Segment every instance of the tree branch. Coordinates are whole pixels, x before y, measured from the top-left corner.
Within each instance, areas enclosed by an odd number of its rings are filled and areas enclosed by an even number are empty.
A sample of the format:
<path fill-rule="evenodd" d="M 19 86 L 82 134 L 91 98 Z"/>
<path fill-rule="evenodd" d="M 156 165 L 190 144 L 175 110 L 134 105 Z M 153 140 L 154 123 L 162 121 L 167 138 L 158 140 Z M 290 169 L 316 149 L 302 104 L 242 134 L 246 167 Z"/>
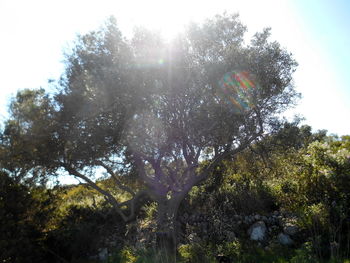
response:
<path fill-rule="evenodd" d="M 111 176 L 114 180 L 117 185 L 120 189 L 129 193 L 134 197 L 135 195 L 134 191 L 133 191 L 127 186 L 122 184 L 120 180 L 118 179 L 116 175 L 110 167 L 101 161 L 95 161 L 95 164 L 99 165 L 106 169 L 106 170 Z"/>
<path fill-rule="evenodd" d="M 90 188 L 91 187 L 103 195 L 105 198 L 113 207 L 123 219 L 125 221 L 129 220 L 128 219 L 128 218 L 123 212 L 120 208 L 120 205 L 114 196 L 108 192 L 101 188 L 89 178 L 86 176 L 82 174 L 72 167 L 67 165 L 62 166 L 65 168 L 68 173 L 82 179 L 89 184 Z"/>
<path fill-rule="evenodd" d="M 188 154 L 187 147 L 187 142 L 186 144 L 185 139 L 182 145 L 182 149 L 183 155 L 186 161 L 187 165 L 191 165 L 191 160 Z"/>
<path fill-rule="evenodd" d="M 224 151 L 216 155 L 213 160 L 207 167 L 203 168 L 203 171 L 197 176 L 193 174 L 195 176 L 190 177 L 188 182 L 185 184 L 184 191 L 186 194 L 191 190 L 193 186 L 208 178 L 209 176 L 212 172 L 215 167 L 226 157 L 230 155 L 234 155 L 245 149 L 248 146 L 257 138 L 261 135 L 262 131 L 261 129 L 258 133 L 254 133 L 249 139 L 242 143 L 236 148 L 233 150 L 229 149 L 231 148 L 231 144 L 230 144 L 226 146 Z"/>
<path fill-rule="evenodd" d="M 134 152 L 133 154 L 133 158 L 135 162 L 135 164 L 139 172 L 140 177 L 143 179 L 147 186 L 154 190 L 155 189 L 163 195 L 166 194 L 167 190 L 161 182 L 161 181 L 154 179 L 153 179 L 146 174 L 144 161 L 142 159 L 141 155 L 138 153 Z"/>
<path fill-rule="evenodd" d="M 146 190 L 141 190 L 135 194 L 134 198 L 131 199 L 122 203 L 120 203 L 120 208 L 124 206 L 126 206 L 130 208 L 130 213 L 128 217 L 127 217 L 125 221 L 128 222 L 134 220 L 136 216 L 136 209 L 135 205 L 140 198 L 145 195 L 151 196 L 149 192 Z"/>

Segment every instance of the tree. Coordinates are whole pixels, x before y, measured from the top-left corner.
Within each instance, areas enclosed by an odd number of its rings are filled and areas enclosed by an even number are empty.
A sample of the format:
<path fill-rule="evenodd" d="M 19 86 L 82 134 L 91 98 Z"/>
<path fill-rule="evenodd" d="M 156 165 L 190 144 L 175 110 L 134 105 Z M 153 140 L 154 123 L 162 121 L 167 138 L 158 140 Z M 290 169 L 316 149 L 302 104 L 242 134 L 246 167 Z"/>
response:
<path fill-rule="evenodd" d="M 3 162 L 4 169 L 11 172 L 21 167 L 23 175 L 33 174 L 45 176 L 64 172 L 81 179 L 103 195 L 126 222 L 135 218 L 135 206 L 142 197 L 149 196 L 158 204 L 158 230 L 167 249 L 174 252 L 173 248 L 176 243 L 176 218 L 179 205 L 193 187 L 208 178 L 219 163 L 241 151 L 267 132 L 279 113 L 294 103 L 298 95 L 294 90 L 291 76 L 297 64 L 288 52 L 281 48 L 277 42 L 268 42 L 269 29 L 255 35 L 249 45 L 244 44 L 245 28 L 238 19 L 238 15 L 228 15 L 224 14 L 207 21 L 200 25 L 191 24 L 186 31 L 171 41 L 165 41 L 157 34 L 141 28 L 137 29 L 131 41 L 123 38 L 112 17 L 101 29 L 79 37 L 72 51 L 66 55 L 66 69 L 59 83 L 57 95 L 50 96 L 39 91 L 21 91 L 13 101 L 10 108 L 12 116 L 5 124 L 1 147 L 2 154 L 9 160 L 15 160 L 16 167 L 11 167 L 12 161 Z M 131 200 L 121 203 L 109 192 L 95 184 L 93 177 L 97 168 L 103 168 L 113 179 L 118 187 L 130 195 Z M 122 183 L 122 178 L 131 173 L 136 174 L 143 184 L 138 192 Z"/>
<path fill-rule="evenodd" d="M 0 218 L 1 222 L 0 229 L 1 234 L 0 239 L 0 258 L 1 262 L 46 262 L 47 252 L 42 241 L 44 237 L 42 231 L 49 218 L 50 206 L 52 202 L 50 195 L 39 189 L 35 189 L 32 193 L 27 186 L 18 184 L 5 173 L 0 172 Z"/>

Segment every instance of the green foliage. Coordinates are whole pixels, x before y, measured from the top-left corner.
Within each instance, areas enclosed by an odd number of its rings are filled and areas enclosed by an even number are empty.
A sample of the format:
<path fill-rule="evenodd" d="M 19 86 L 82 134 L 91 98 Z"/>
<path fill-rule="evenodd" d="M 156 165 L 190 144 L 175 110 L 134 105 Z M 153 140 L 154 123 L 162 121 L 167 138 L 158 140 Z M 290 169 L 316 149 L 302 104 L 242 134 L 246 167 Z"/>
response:
<path fill-rule="evenodd" d="M 349 137 L 327 137 L 323 131 L 312 134 L 308 126 L 300 127 L 287 123 L 279 127 L 276 132 L 235 157 L 232 161 L 227 161 L 215 171 L 224 175 L 220 180 L 211 179 L 200 187 L 194 188 L 191 192 L 188 204 L 192 208 L 187 208 L 187 214 L 195 208 L 203 213 L 217 214 L 221 217 L 238 213 L 252 214 L 257 213 L 264 214 L 279 209 L 293 213 L 298 217 L 298 224 L 302 231 L 295 245 L 302 247 L 296 250 L 296 254 L 293 262 L 302 261 L 307 262 L 312 260 L 319 261 L 330 259 L 338 261 L 349 255 L 349 241 L 350 233 L 347 219 L 349 215 L 349 180 L 350 170 Z M 249 253 L 246 247 L 242 249 L 244 255 L 250 254 L 252 258 L 257 252 Z M 235 230 L 235 234 L 240 234 L 240 230 Z M 302 246 L 305 241 L 307 245 Z"/>
<path fill-rule="evenodd" d="M 123 237 L 126 231 L 126 226 L 123 220 L 113 211 L 111 211 L 109 206 L 104 202 L 97 202 L 99 196 L 95 191 L 89 190 L 86 186 L 78 185 L 77 186 L 59 187 L 55 189 L 57 192 L 58 205 L 53 217 L 50 221 L 50 231 L 48 231 L 45 239 L 45 243 L 48 248 L 53 254 L 58 255 L 69 262 L 79 262 L 79 260 L 83 260 L 87 261 L 91 256 L 98 254 L 98 249 L 102 246 L 106 246 L 105 240 L 112 235 L 120 237 L 117 241 L 116 245 L 114 249 L 119 249 L 124 245 Z"/>
<path fill-rule="evenodd" d="M 237 213 L 269 213 L 279 207 L 297 213 L 299 219 L 298 223 L 303 232 L 293 248 L 284 248 L 275 244 L 268 247 L 257 247 L 255 243 L 241 239 L 245 234 L 236 229 L 234 232 L 241 237 L 231 242 L 226 242 L 214 237 L 201 243 L 183 244 L 178 248 L 179 262 L 216 262 L 216 255 L 224 255 L 237 262 L 291 262 L 347 262 L 342 259 L 348 255 L 347 244 L 349 236 L 349 228 L 346 220 L 349 213 L 349 198 L 347 185 L 349 149 L 349 138 L 326 137 L 323 141 L 307 142 L 301 148 L 299 144 L 284 146 L 281 142 L 269 150 L 269 160 L 273 165 L 267 168 L 262 156 L 256 153 L 259 145 L 254 145 L 252 151 L 243 152 L 232 161 L 226 161 L 214 172 L 222 175 L 219 181 L 213 178 L 192 190 L 186 204 L 181 207 L 181 211 L 189 213 L 194 210 L 204 213 L 215 213 L 222 216 L 231 216 Z M 114 254 L 105 262 L 165 262 L 169 255 L 155 249 L 137 250 L 131 247 L 123 247 L 126 228 L 120 217 L 111 213 L 96 191 L 90 190 L 83 185 L 60 187 L 48 190 L 42 187 L 31 188 L 17 184 L 4 173 L 1 178 L 1 219 L 3 223 L 1 227 L 3 235 L 0 244 L 2 259 L 14 262 L 59 262 L 63 260 L 70 262 L 90 262 L 90 256 L 98 254 L 98 249 L 103 243 L 104 238 L 113 232 L 120 236 L 119 246 L 114 247 Z M 145 207 L 144 215 L 149 220 L 154 220 L 157 210 L 154 202 Z M 108 180 L 101 180 L 98 184 L 113 188 Z"/>
<path fill-rule="evenodd" d="M 133 263 L 137 260 L 137 256 L 134 255 L 134 251 L 129 247 L 124 247 L 119 253 L 120 262 L 131 263 Z"/>
<path fill-rule="evenodd" d="M 0 234 L 0 258 L 1 262 L 12 262 L 16 263 L 29 262 L 44 262 L 47 255 L 43 242 L 44 236 L 43 232 L 45 228 L 46 223 L 49 219 L 52 208 L 52 197 L 48 195 L 46 190 L 38 189 L 34 189 L 33 194 L 28 187 L 18 184 L 5 173 L 0 173 Z"/>
<path fill-rule="evenodd" d="M 167 228 L 168 218 L 175 225 L 180 202 L 190 193 L 179 209 L 190 214 L 194 211 L 210 214 L 220 223 L 224 214 L 229 217 L 236 214 L 268 214 L 277 209 L 295 214 L 302 232 L 292 248 L 285 248 L 273 243 L 265 247 L 245 239 L 247 230 L 232 226 L 238 238 L 228 242 L 222 240 L 222 233 L 218 231 L 199 243 L 182 244 L 179 248 L 180 262 L 215 262 L 217 254 L 222 254 L 237 262 L 339 262 L 350 255 L 350 191 L 350 136 L 326 136 L 325 130 L 312 134 L 310 125 L 299 126 L 298 119 L 291 123 L 278 121 L 275 116 L 294 103 L 298 96 L 293 88 L 291 75 L 297 64 L 288 52 L 282 49 L 277 42 L 269 42 L 269 29 L 256 34 L 248 45 L 244 45 L 245 26 L 238 20 L 238 16 L 225 14 L 206 21 L 200 25 L 193 24 L 170 44 L 163 40 L 160 36 L 144 29 L 138 29 L 130 40 L 125 40 L 112 17 L 100 29 L 78 37 L 74 47 L 66 56 L 66 68 L 55 94 L 47 94 L 44 89 L 20 91 L 10 104 L 10 117 L 5 123 L 0 135 L 0 220 L 0 259 L 4 262 L 88 262 L 91 255 L 96 255 L 111 233 L 117 235 L 119 244 L 107 262 L 172 262 L 171 255 L 159 250 L 136 250 L 125 237 L 125 214 L 132 214 L 131 219 L 136 219 L 133 208 L 147 204 L 137 219 L 153 221 L 158 216 L 159 229 Z M 237 70 L 250 72 L 257 88 L 252 92 L 252 106 L 241 112 L 228 99 L 217 96 L 223 76 Z M 50 190 L 37 184 L 66 171 L 88 183 L 77 186 L 56 187 Z M 137 191 L 145 189 L 151 201 L 129 202 Z M 95 176 L 101 166 L 109 175 L 98 181 Z"/>
<path fill-rule="evenodd" d="M 2 262 L 54 262 L 89 262 L 89 257 L 98 254 L 98 249 L 111 234 L 123 237 L 126 231 L 125 224 L 120 217 L 103 204 L 97 204 L 93 209 L 81 201 L 90 199 L 94 194 L 79 186 L 70 187 L 66 189 L 58 187 L 52 190 L 41 187 L 30 188 L 17 183 L 5 173 L 1 173 L 0 180 L 0 218 L 1 222 L 0 229 L 0 258 Z M 120 238 L 114 249 L 120 249 L 123 245 L 123 238 Z"/>
<path fill-rule="evenodd" d="M 331 257 L 338 259 L 349 254 L 347 243 L 349 239 L 349 227 L 345 220 L 349 215 L 350 201 L 349 196 L 350 154 L 349 141 L 347 135 L 341 138 L 333 137 L 326 137 L 320 133 L 304 137 L 304 142 L 291 145 L 291 141 L 286 144 L 277 144 L 277 148 L 271 147 L 268 153 L 268 159 L 264 160 L 264 155 L 252 162 L 259 169 L 255 176 L 245 168 L 239 172 L 248 178 L 249 182 L 261 182 L 269 188 L 278 206 L 287 211 L 293 211 L 298 214 L 300 219 L 299 223 L 308 233 L 312 247 L 312 251 L 318 260 Z M 275 145 L 273 137 L 267 140 L 270 147 Z M 277 134 L 277 138 L 280 143 L 281 136 Z M 237 164 L 242 168 L 243 163 Z"/>
<path fill-rule="evenodd" d="M 310 144 L 304 156 L 303 171 L 302 175 L 299 181 L 300 185 L 299 194 L 305 198 L 305 202 L 301 208 L 304 209 L 302 215 L 304 226 L 310 231 L 313 248 L 319 259 L 326 257 L 338 258 L 342 256 L 339 249 L 342 247 L 343 253 L 348 256 L 349 250 L 347 243 L 349 240 L 349 226 L 345 219 L 350 215 L 350 196 L 348 190 L 350 186 L 349 182 L 350 178 L 350 151 L 348 138 L 344 137 L 340 139 L 330 137 L 324 142 L 317 142 Z"/>
<path fill-rule="evenodd" d="M 317 262 L 317 261 L 314 255 L 312 247 L 312 244 L 308 242 L 307 242 L 303 244 L 299 249 L 295 250 L 295 255 L 292 257 L 290 262 L 293 263 L 308 263 Z"/>
<path fill-rule="evenodd" d="M 208 248 L 208 247 L 202 244 L 189 244 L 185 245 L 181 245 L 178 250 L 182 260 L 182 262 L 187 263 L 201 263 L 199 262 L 208 263 L 214 262 L 216 261 L 213 250 L 209 249 Z"/>
<path fill-rule="evenodd" d="M 103 204 L 102 197 L 126 221 L 134 220 L 146 196 L 157 204 L 157 228 L 168 236 L 168 241 L 173 240 L 178 207 L 192 187 L 207 179 L 223 159 L 234 156 L 262 137 L 265 130 L 270 130 L 272 123 L 280 112 L 293 105 L 298 96 L 292 84 L 292 75 L 297 65 L 292 56 L 277 43 L 269 40 L 270 33 L 268 29 L 254 35 L 249 44 L 244 43 L 246 28 L 235 15 L 223 14 L 207 20 L 200 24 L 193 24 L 171 41 L 165 41 L 157 34 L 145 29 L 137 29 L 131 39 L 125 39 L 118 28 L 115 19 L 111 18 L 99 29 L 78 37 L 71 51 L 66 53 L 65 70 L 59 82 L 56 94 L 48 94 L 43 90 L 20 90 L 10 105 L 10 116 L 0 137 L 2 162 L 6 171 L 23 182 L 29 178 L 31 183 L 36 183 L 62 173 L 67 173 L 82 180 L 99 193 L 87 192 L 80 187 L 72 189 L 64 198 L 71 202 L 69 194 L 80 199 L 80 206 L 59 210 L 63 215 L 52 235 L 60 241 L 66 240 L 70 247 L 62 248 L 70 257 L 81 256 L 78 237 L 86 232 L 92 233 L 93 225 L 100 221 L 88 217 L 85 206 L 92 198 L 92 205 Z M 258 184 L 247 187 L 249 194 L 240 203 L 248 200 L 254 210 L 253 204 L 262 197 L 270 195 Z M 226 77 L 233 72 L 249 76 L 251 91 L 246 94 L 246 86 L 237 74 L 235 85 L 226 81 Z M 126 193 L 121 195 L 115 188 L 97 181 L 95 176 L 102 168 L 111 178 L 110 182 Z M 223 97 L 217 96 L 227 85 L 232 86 L 230 92 Z M 80 239 L 82 244 L 95 246 L 86 235 Z M 124 178 L 129 176 L 140 181 L 134 184 L 127 184 Z M 236 95 L 243 99 L 241 107 L 231 99 Z M 244 188 L 232 193 L 233 199 L 244 193 Z M 258 204 L 263 211 L 265 202 Z M 69 223 L 63 218 L 71 218 Z"/>
<path fill-rule="evenodd" d="M 216 214 L 224 214 L 228 216 L 243 213 L 247 214 L 256 213 L 268 213 L 274 211 L 276 208 L 276 201 L 269 188 L 265 185 L 259 182 L 244 178 L 237 174 L 229 176 L 225 176 L 223 180 L 222 185 L 218 186 L 216 190 L 212 192 L 207 191 L 207 185 L 203 185 L 195 188 L 191 191 L 190 199 L 188 200 L 191 208 L 186 208 L 191 211 L 198 210 L 204 213 L 209 213 L 214 210 Z"/>
<path fill-rule="evenodd" d="M 194 244 L 182 245 L 179 249 L 179 253 L 181 256 L 180 262 L 189 262 L 193 263 L 198 262 L 206 262 L 211 263 L 218 262 L 217 258 L 221 256 L 228 258 L 231 262 L 248 263 L 254 262 L 271 263 L 288 263 L 293 253 L 291 249 L 280 247 L 271 248 L 268 250 L 261 248 L 257 247 L 255 243 L 250 242 L 243 244 L 238 241 L 231 242 L 224 242 L 221 244 L 205 244 L 207 245 Z"/>
<path fill-rule="evenodd" d="M 26 89 L 18 92 L 16 97 L 11 102 L 10 107 L 10 111 L 12 118 L 7 120 L 3 131 L 0 135 L 1 149 L 0 153 L 1 155 L 0 161 L 1 169 L 5 171 L 15 178 L 17 183 L 21 181 L 34 186 L 36 182 L 46 182 L 46 176 L 48 171 L 52 171 L 50 165 L 43 167 L 41 165 L 43 161 L 56 158 L 55 153 L 50 150 L 57 142 L 51 131 L 56 122 L 51 117 L 54 112 L 54 106 L 48 94 L 46 94 L 44 89 L 32 90 Z M 30 174 L 34 176 L 27 176 Z"/>
<path fill-rule="evenodd" d="M 99 230 L 97 227 L 99 224 L 104 223 L 104 219 L 98 218 L 102 216 L 95 215 L 92 210 L 76 207 L 71 207 L 67 214 L 59 224 L 56 229 L 48 234 L 48 244 L 56 254 L 63 255 L 68 260 L 87 258 L 89 254 L 85 254 L 88 252 L 92 254 L 97 252 L 97 246 L 99 234 Z"/>
<path fill-rule="evenodd" d="M 116 251 L 115 255 L 111 256 L 104 262 L 107 263 L 162 263 L 170 263 L 175 262 L 175 259 L 166 254 L 165 251 L 162 251 L 154 249 L 139 249 L 137 250 L 128 246 L 124 246 L 121 250 Z M 176 262 L 183 262 L 178 260 L 177 260 Z"/>

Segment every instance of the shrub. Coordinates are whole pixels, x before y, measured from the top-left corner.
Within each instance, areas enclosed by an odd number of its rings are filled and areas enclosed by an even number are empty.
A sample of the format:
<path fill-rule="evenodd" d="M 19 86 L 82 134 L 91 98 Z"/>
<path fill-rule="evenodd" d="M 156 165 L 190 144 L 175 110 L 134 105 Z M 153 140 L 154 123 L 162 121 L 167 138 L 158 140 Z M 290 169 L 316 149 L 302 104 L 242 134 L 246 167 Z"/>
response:
<path fill-rule="evenodd" d="M 44 208 L 49 205 L 41 200 L 36 200 L 33 196 L 28 187 L 17 183 L 5 173 L 0 173 L 0 234 L 0 262 L 7 262 L 16 263 L 45 262 L 47 252 L 42 244 L 42 240 L 44 237 L 42 230 L 43 225 L 47 220 L 49 215 Z"/>

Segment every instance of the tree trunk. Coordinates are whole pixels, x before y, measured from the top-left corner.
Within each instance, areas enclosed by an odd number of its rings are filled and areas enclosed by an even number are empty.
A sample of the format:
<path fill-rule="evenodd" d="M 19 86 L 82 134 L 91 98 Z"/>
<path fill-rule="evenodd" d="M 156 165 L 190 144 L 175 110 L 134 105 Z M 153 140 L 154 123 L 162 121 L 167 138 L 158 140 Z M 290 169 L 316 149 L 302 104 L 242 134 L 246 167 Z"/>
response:
<path fill-rule="evenodd" d="M 166 260 L 165 262 L 176 262 L 177 240 L 176 235 L 177 237 L 177 223 L 176 221 L 178 209 L 180 202 L 175 199 L 164 199 L 159 201 L 158 202 L 157 227 L 157 238 L 156 242 L 157 246 L 157 250 L 161 253 Z"/>

